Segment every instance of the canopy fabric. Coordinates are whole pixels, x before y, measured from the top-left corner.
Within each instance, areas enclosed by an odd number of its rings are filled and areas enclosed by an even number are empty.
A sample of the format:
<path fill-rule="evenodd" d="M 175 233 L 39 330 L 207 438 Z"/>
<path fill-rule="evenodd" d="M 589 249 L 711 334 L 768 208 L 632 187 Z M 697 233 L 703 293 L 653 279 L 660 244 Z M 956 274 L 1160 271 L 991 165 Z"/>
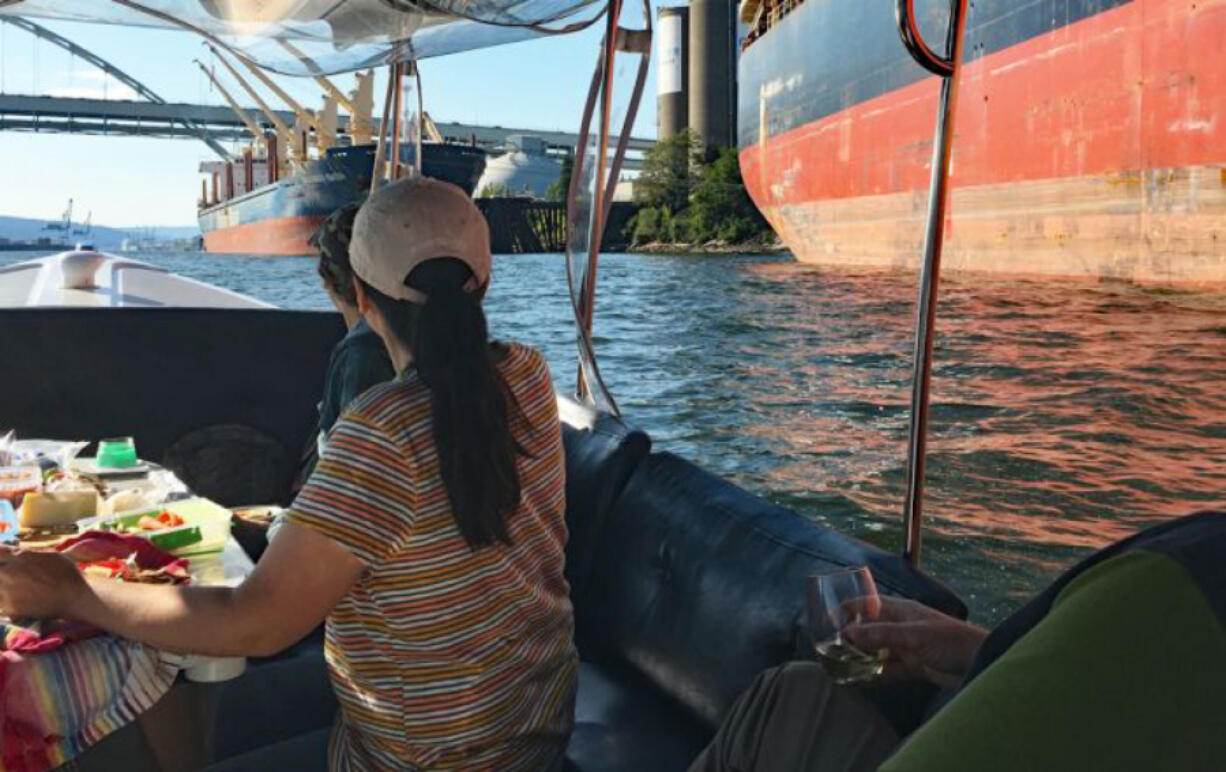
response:
<path fill-rule="evenodd" d="M 59 0 L 0 0 L 0 14 L 134 26 L 190 29 L 210 37 L 269 70 L 290 75 L 330 74 L 351 71 L 404 59 L 422 59 L 528 39 L 549 33 L 549 28 L 594 18 L 604 5 L 598 0 L 261 0 L 75 0 L 70 4 Z"/>

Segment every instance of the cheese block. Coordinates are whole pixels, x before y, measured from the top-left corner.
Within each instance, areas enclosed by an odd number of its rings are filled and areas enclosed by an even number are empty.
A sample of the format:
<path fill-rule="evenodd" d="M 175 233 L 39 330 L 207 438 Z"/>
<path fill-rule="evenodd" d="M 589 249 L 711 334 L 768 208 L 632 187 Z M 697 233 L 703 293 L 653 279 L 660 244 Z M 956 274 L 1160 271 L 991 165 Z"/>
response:
<path fill-rule="evenodd" d="M 33 492 L 25 495 L 20 518 L 21 526 L 25 528 L 41 528 L 70 525 L 83 518 L 94 517 L 98 512 L 99 498 L 95 489 L 46 492 Z"/>

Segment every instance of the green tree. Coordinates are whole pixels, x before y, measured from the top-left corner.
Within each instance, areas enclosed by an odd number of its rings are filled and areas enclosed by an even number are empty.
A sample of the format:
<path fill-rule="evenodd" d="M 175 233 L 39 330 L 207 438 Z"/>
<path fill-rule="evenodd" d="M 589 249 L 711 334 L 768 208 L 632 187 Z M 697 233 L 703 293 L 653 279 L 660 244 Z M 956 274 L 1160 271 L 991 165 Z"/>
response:
<path fill-rule="evenodd" d="M 493 183 L 481 189 L 478 194 L 477 198 L 492 198 L 505 197 L 509 195 L 509 191 L 507 187 L 504 183 Z"/>
<path fill-rule="evenodd" d="M 635 181 L 635 197 L 640 204 L 653 207 L 665 207 L 673 216 L 688 207 L 692 186 L 691 168 L 700 149 L 700 144 L 695 136 L 687 129 L 669 138 L 656 142 L 644 155 L 642 170 Z"/>
<path fill-rule="evenodd" d="M 545 196 L 546 200 L 557 202 L 565 202 L 568 194 L 571 177 L 573 173 L 574 164 L 573 153 L 568 153 L 562 161 L 558 178 L 548 186 Z"/>
<path fill-rule="evenodd" d="M 639 245 L 655 242 L 662 241 L 660 233 L 660 211 L 654 207 L 642 206 L 634 215 L 628 226 L 632 235 L 632 244 Z"/>
<path fill-rule="evenodd" d="M 699 243 L 716 239 L 729 243 L 743 243 L 762 239 L 771 233 L 769 226 L 747 193 L 742 180 L 737 150 L 729 148 L 719 152 L 709 164 L 696 167 L 695 173 L 696 179 L 685 215 L 686 226 L 693 241 Z"/>

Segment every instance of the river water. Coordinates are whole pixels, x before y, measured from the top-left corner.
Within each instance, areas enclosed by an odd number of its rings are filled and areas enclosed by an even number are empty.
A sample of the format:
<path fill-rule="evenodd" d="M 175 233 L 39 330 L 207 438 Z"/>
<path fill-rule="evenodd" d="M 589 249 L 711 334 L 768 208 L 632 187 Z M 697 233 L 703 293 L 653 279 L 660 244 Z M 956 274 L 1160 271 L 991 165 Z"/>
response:
<path fill-rule="evenodd" d="M 1226 502 L 1226 296 L 1081 284 L 952 278 L 942 286 L 932 408 L 924 567 L 967 599 L 974 617 L 989 624 L 1002 618 L 1082 554 L 1154 522 Z M 892 550 L 900 544 L 915 278 L 911 275 L 829 272 L 797 264 L 786 257 L 611 256 L 601 264 L 596 329 L 603 372 L 627 420 L 649 431 L 656 443 L 807 517 Z M 573 386 L 575 369 L 564 260 L 558 255 L 500 256 L 487 306 L 495 334 L 537 345 L 547 354 L 559 386 Z M 178 272 L 291 308 L 327 308 L 310 260 L 181 254 L 147 258 Z"/>

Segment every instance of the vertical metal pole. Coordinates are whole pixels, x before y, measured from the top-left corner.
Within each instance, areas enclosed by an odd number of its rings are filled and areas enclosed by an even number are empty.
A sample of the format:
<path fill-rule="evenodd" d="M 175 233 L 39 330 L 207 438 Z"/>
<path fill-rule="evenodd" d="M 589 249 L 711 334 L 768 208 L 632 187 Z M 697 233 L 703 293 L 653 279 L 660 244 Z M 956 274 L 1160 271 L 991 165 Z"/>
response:
<path fill-rule="evenodd" d="M 963 50 L 967 0 L 952 0 L 948 47 L 950 71 L 942 80 L 933 152 L 929 203 L 916 326 L 904 516 L 905 540 L 903 555 L 913 566 L 920 563 L 926 442 L 937 293 L 948 203 L 948 182 Z"/>
<path fill-rule="evenodd" d="M 416 124 L 415 153 L 415 174 L 419 176 L 423 173 L 424 165 L 424 158 L 423 139 L 425 128 L 424 95 L 422 88 L 422 81 L 419 68 L 415 59 L 411 65 L 418 98 L 418 112 Z"/>
<path fill-rule="evenodd" d="M 371 175 L 369 195 L 374 195 L 383 181 L 386 173 L 385 164 L 387 153 L 388 132 L 391 106 L 393 99 L 393 90 L 395 83 L 395 64 L 389 67 L 388 83 L 380 123 Z"/>
<path fill-rule="evenodd" d="M 401 144 L 403 128 L 402 115 L 402 100 L 404 64 L 398 61 L 394 66 L 392 76 L 395 83 L 391 147 L 391 170 L 390 179 L 394 181 L 400 178 L 401 158 Z"/>

